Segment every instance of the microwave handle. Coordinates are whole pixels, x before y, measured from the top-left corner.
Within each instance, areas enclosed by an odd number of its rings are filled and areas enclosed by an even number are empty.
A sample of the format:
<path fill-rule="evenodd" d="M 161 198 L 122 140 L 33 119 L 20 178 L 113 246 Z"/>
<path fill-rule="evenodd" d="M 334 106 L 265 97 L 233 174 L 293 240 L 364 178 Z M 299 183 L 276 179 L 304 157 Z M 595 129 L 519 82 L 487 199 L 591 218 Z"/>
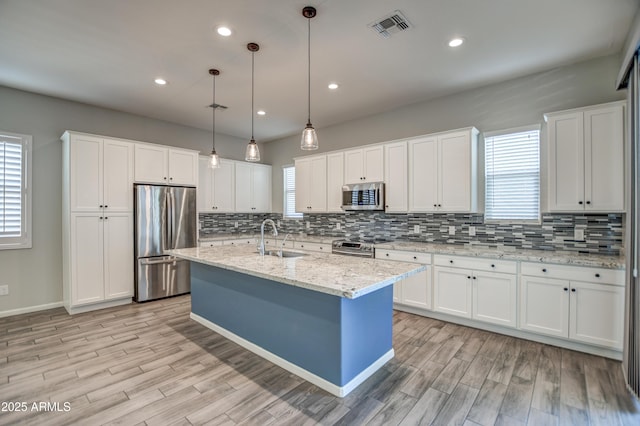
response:
<path fill-rule="evenodd" d="M 380 195 L 380 188 L 377 188 L 376 191 L 376 198 L 375 202 L 376 206 L 380 206 L 381 202 Z"/>

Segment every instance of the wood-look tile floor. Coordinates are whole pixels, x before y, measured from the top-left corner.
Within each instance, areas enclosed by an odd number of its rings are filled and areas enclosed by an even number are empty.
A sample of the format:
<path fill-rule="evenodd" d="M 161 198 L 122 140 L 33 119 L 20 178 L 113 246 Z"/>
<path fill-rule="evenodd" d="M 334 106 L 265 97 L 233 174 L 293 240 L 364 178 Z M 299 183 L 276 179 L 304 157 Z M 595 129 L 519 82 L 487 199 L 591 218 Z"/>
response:
<path fill-rule="evenodd" d="M 0 409 L 15 409 L 15 403 L 26 403 L 26 411 L 14 412 L 0 411 L 0 424 L 56 425 L 65 424 L 185 425 L 190 424 L 227 425 L 241 424 L 254 425 L 407 425 L 430 424 L 499 425 L 640 424 L 640 404 L 626 391 L 619 362 L 400 312 L 394 313 L 394 338 L 395 358 L 344 399 L 337 398 L 259 357 L 189 319 L 190 296 L 180 297 L 69 316 L 63 308 L 0 319 Z M 48 409 L 32 403 L 51 402 Z"/>

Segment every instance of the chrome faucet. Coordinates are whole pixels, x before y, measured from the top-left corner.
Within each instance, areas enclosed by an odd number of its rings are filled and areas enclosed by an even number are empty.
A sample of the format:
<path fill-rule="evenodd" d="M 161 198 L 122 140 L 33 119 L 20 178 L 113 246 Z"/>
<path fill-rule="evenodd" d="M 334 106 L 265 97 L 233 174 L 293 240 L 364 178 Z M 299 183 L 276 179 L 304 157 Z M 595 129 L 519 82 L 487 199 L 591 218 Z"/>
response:
<path fill-rule="evenodd" d="M 284 238 L 280 246 L 280 250 L 278 252 L 279 257 L 283 257 L 282 256 L 284 249 L 287 238 L 292 234 L 288 233 L 287 233 Z"/>
<path fill-rule="evenodd" d="M 258 250 L 259 250 L 260 255 L 264 256 L 265 252 L 264 236 L 264 232 L 265 224 L 267 223 L 271 224 L 273 231 L 273 235 L 277 237 L 278 234 L 275 222 L 271 219 L 266 219 L 262 222 L 261 227 L 261 238 Z"/>

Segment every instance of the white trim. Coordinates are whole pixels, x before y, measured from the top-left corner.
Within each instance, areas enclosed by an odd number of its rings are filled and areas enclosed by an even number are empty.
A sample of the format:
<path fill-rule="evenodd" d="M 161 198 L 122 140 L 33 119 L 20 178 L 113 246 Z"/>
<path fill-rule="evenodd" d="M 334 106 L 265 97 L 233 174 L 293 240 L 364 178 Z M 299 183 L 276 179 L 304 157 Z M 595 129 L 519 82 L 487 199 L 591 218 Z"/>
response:
<path fill-rule="evenodd" d="M 70 315 L 72 315 L 91 311 L 113 307 L 124 305 L 132 303 L 132 297 L 127 297 L 129 298 L 120 299 L 98 303 L 96 303 L 71 307 L 72 306 L 65 306 L 65 308 Z"/>
<path fill-rule="evenodd" d="M 18 315 L 40 311 L 62 307 L 63 307 L 63 302 L 61 301 L 52 303 L 21 308 L 5 311 L 0 311 L 0 318 Z"/>
<path fill-rule="evenodd" d="M 522 126 L 513 128 L 497 130 L 482 133 L 483 138 L 487 138 L 492 137 L 504 135 L 512 133 L 518 133 L 532 131 L 541 131 L 541 124 L 531 124 L 533 125 Z"/>
<path fill-rule="evenodd" d="M 192 312 L 189 318 L 212 330 L 267 360 L 304 379 L 311 383 L 332 394 L 339 397 L 343 397 L 348 394 L 380 368 L 387 362 L 394 357 L 394 350 L 391 349 L 370 365 L 349 382 L 343 386 L 336 385 L 290 362 L 255 344 L 216 324 Z"/>

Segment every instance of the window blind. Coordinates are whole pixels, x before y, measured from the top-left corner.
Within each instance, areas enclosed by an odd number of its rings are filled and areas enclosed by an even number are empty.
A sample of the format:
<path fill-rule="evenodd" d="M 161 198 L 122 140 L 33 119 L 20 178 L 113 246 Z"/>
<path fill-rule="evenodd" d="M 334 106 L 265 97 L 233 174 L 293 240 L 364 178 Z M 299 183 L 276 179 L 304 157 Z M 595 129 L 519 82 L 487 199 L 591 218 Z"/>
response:
<path fill-rule="evenodd" d="M 485 220 L 496 220 L 539 221 L 540 207 L 540 170 L 539 147 L 539 128 L 528 128 L 485 135 Z"/>
<path fill-rule="evenodd" d="M 13 141 L 14 138 L 0 135 L 0 238 L 21 237 L 23 233 L 23 207 L 24 203 L 23 190 L 23 145 L 21 140 Z"/>
<path fill-rule="evenodd" d="M 300 218 L 304 215 L 295 211 L 295 166 L 288 166 L 283 168 L 283 175 L 284 185 L 283 198 L 284 202 L 283 211 L 284 212 L 283 216 L 286 218 Z"/>

